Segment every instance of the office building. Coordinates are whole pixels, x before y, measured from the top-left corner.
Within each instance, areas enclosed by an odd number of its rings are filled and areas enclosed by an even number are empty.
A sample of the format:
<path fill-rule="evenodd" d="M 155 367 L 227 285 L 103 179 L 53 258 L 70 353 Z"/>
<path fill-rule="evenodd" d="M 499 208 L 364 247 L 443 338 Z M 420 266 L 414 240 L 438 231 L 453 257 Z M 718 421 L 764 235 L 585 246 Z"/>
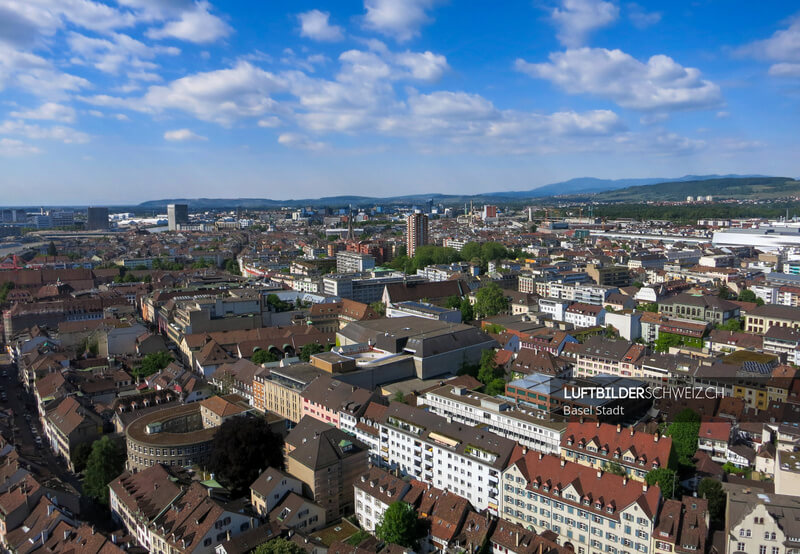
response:
<path fill-rule="evenodd" d="M 341 251 L 336 253 L 336 265 L 337 273 L 358 273 L 368 271 L 375 268 L 375 258 L 374 256 L 357 252 L 345 251 Z"/>
<path fill-rule="evenodd" d="M 109 213 L 108 208 L 102 207 L 89 207 L 87 210 L 87 217 L 86 230 L 107 230 L 109 227 Z"/>
<path fill-rule="evenodd" d="M 406 219 L 407 227 L 406 236 L 407 256 L 412 257 L 415 252 L 417 247 L 428 244 L 428 216 L 420 213 L 414 213 L 408 215 Z"/>
<path fill-rule="evenodd" d="M 188 211 L 188 204 L 170 204 L 167 206 L 168 218 L 168 227 L 170 231 L 174 231 L 179 230 L 180 226 L 188 224 L 189 220 Z"/>

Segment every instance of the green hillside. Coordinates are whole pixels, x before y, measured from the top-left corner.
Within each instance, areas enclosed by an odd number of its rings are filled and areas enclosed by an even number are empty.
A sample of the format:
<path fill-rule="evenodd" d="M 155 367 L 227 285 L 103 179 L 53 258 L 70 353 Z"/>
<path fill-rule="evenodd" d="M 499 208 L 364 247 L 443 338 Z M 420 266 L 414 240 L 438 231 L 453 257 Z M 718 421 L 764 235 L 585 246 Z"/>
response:
<path fill-rule="evenodd" d="M 800 196 L 800 181 L 785 177 L 745 177 L 743 178 L 727 178 L 680 182 L 672 182 L 630 187 L 624 189 L 602 192 L 590 196 L 591 200 L 606 202 L 640 202 L 657 200 L 662 201 L 683 201 L 689 196 L 713 196 L 714 200 L 735 199 L 767 199 L 794 196 Z"/>

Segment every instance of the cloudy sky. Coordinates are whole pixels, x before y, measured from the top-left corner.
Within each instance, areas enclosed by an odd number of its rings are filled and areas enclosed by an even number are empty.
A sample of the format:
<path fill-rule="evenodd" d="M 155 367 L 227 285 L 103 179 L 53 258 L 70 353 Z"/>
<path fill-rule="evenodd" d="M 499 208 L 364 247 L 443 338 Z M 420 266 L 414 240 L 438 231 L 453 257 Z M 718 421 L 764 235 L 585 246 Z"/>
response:
<path fill-rule="evenodd" d="M 800 176 L 800 13 L 795 2 L 747 2 L 743 0 L 646 1 L 584 0 L 345 0 L 308 2 L 304 0 L 0 0 L 0 204 L 119 203 L 170 197 L 250 197 L 297 198 L 339 194 L 460 193 L 525 189 L 573 177 L 669 177 L 692 173 L 753 173 Z"/>

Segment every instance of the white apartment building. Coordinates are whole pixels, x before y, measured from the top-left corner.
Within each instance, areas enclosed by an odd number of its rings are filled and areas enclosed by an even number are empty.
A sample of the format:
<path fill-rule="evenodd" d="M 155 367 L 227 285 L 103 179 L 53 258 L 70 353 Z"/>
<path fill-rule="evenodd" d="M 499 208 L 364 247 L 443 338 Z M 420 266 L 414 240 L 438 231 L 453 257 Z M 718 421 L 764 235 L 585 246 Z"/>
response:
<path fill-rule="evenodd" d="M 548 530 L 558 533 L 558 542 L 563 546 L 572 546 L 577 554 L 627 554 L 652 552 L 653 535 L 661 494 L 657 486 L 649 487 L 643 483 L 562 460 L 555 457 L 524 450 L 503 473 L 502 485 L 501 518 L 541 533 Z"/>
<path fill-rule="evenodd" d="M 572 324 L 577 328 L 584 328 L 604 325 L 605 313 L 605 309 L 601 306 L 577 302 L 572 304 L 565 310 L 564 317 L 564 321 Z"/>
<path fill-rule="evenodd" d="M 548 298 L 540 298 L 538 302 L 540 311 L 551 316 L 555 321 L 564 321 L 565 312 L 571 301 Z"/>
<path fill-rule="evenodd" d="M 534 450 L 549 454 L 559 455 L 562 434 L 567 426 L 566 422 L 552 422 L 534 410 L 529 411 L 517 408 L 511 402 L 484 394 L 471 391 L 459 386 L 445 385 L 423 394 L 418 400 L 418 404 L 427 406 L 429 411 L 453 421 L 474 426 L 483 425 L 492 432 Z"/>
<path fill-rule="evenodd" d="M 340 251 L 336 253 L 337 273 L 359 273 L 371 270 L 375 268 L 375 258 L 371 255 L 348 251 Z"/>
<path fill-rule="evenodd" d="M 401 500 L 411 487 L 409 483 L 380 468 L 373 467 L 354 482 L 355 515 L 362 529 L 372 533 L 380 522 L 389 505 L 396 501 Z"/>
<path fill-rule="evenodd" d="M 484 430 L 453 422 L 432 413 L 394 401 L 385 411 L 379 424 L 380 448 L 379 455 L 383 465 L 404 475 L 417 479 L 467 498 L 476 510 L 487 510 L 494 515 L 498 515 L 500 503 L 499 480 L 515 446 L 514 442 Z"/>

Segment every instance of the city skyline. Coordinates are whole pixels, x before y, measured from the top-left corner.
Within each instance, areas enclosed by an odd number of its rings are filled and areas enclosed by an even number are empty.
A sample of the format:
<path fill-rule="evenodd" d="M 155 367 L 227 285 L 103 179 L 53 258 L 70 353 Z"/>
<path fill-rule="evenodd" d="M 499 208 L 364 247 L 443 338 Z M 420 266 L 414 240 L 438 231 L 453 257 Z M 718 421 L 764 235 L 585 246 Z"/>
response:
<path fill-rule="evenodd" d="M 796 149 L 797 81 L 800 76 L 800 20 L 792 5 L 769 5 L 746 11 L 744 3 L 701 2 L 671 5 L 590 0 L 509 3 L 494 11 L 491 4 L 413 0 L 400 4 L 386 0 L 341 3 L 279 2 L 255 6 L 245 3 L 180 0 L 120 0 L 116 2 L 35 0 L 18 4 L 2 0 L 0 10 L 0 162 L 5 167 L 0 185 L 10 196 L 5 204 L 98 204 L 133 203 L 156 198 L 243 197 L 286 199 L 355 194 L 369 196 L 424 193 L 469 194 L 493 190 L 521 190 L 575 177 L 625 178 L 717 173 L 797 174 Z"/>

